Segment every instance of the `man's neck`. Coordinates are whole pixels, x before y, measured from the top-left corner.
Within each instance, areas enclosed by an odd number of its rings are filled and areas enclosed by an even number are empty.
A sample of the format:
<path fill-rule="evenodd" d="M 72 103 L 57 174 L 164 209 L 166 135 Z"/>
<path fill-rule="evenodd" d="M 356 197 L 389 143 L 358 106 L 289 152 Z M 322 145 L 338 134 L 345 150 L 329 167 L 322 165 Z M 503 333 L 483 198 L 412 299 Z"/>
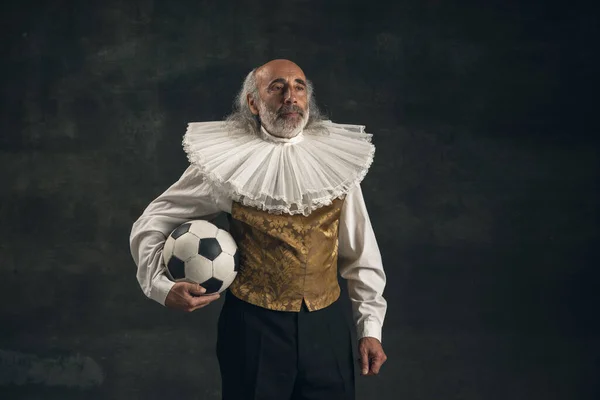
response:
<path fill-rule="evenodd" d="M 268 130 L 265 126 L 261 124 L 261 129 L 269 135 L 277 138 L 284 139 L 291 139 L 297 136 L 302 133 L 302 128 L 300 127 L 293 131 L 289 133 L 273 132 Z"/>
<path fill-rule="evenodd" d="M 265 127 L 261 125 L 261 135 L 263 139 L 273 142 L 286 143 L 291 143 L 289 144 L 297 143 L 303 140 L 303 133 L 301 129 L 294 136 L 288 137 L 283 137 L 274 135 L 269 132 Z"/>

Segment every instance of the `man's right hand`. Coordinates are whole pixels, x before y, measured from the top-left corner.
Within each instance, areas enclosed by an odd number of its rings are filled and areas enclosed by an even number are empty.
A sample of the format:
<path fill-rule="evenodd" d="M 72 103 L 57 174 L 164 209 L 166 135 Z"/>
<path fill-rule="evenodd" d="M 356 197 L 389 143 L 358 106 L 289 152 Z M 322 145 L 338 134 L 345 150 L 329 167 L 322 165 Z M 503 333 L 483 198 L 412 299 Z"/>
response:
<path fill-rule="evenodd" d="M 176 309 L 182 310 L 187 312 L 191 312 L 203 307 L 218 299 L 221 296 L 217 293 L 205 295 L 206 289 L 199 285 L 186 282 L 177 282 L 170 290 L 165 300 L 165 306 Z"/>

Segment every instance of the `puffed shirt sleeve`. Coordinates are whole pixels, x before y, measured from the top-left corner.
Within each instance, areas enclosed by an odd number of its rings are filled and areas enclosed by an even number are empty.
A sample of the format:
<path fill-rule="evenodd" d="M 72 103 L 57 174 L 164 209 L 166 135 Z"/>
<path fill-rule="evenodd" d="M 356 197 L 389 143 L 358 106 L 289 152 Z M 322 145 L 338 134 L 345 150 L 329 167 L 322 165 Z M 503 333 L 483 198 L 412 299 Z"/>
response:
<path fill-rule="evenodd" d="M 347 195 L 342 210 L 339 227 L 339 233 L 338 266 L 341 277 L 347 281 L 348 292 L 351 301 L 354 320 L 357 328 L 357 338 L 372 337 L 382 340 L 382 329 L 387 307 L 387 303 L 383 296 L 386 280 L 386 276 L 383 268 L 382 259 L 376 239 L 368 214 L 360 185 L 356 185 Z"/>
<path fill-rule="evenodd" d="M 165 266 L 162 260 L 162 251 L 167 237 L 176 228 L 183 223 L 195 219 L 203 219 L 208 220 L 216 216 L 222 211 L 226 211 L 226 205 L 220 204 L 219 199 L 211 195 L 210 188 L 196 168 L 190 165 L 175 183 L 150 203 L 133 225 L 130 234 L 130 251 L 137 267 L 137 279 L 145 295 L 163 305 L 168 294 L 174 284 L 165 274 Z"/>

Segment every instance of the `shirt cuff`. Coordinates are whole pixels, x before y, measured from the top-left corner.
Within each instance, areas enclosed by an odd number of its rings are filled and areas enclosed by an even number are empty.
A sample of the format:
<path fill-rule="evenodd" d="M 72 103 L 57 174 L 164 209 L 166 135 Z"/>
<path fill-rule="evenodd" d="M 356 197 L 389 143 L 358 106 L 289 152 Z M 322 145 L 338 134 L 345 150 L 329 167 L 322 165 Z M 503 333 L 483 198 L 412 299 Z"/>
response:
<path fill-rule="evenodd" d="M 168 277 L 161 273 L 156 278 L 153 282 L 152 285 L 149 297 L 164 306 L 166 298 L 171 289 L 176 283 L 168 279 Z"/>
<path fill-rule="evenodd" d="M 367 320 L 359 324 L 357 331 L 357 337 L 359 340 L 364 337 L 372 337 L 377 339 L 382 343 L 382 329 L 381 324 L 375 321 L 371 320 Z"/>

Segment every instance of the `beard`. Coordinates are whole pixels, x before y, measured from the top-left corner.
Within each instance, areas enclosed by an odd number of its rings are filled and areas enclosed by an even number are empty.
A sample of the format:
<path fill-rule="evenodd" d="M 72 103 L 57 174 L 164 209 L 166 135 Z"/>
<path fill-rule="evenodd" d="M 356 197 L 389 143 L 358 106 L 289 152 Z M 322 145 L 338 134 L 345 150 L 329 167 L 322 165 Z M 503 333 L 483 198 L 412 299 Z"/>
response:
<path fill-rule="evenodd" d="M 283 138 L 291 138 L 296 136 L 303 130 L 307 123 L 309 118 L 309 110 L 304 110 L 300 107 L 296 105 L 285 105 L 276 111 L 270 109 L 260 100 L 258 104 L 259 115 L 261 123 L 268 132 L 275 136 Z M 298 117 L 286 118 L 283 114 L 292 112 L 298 113 Z"/>

